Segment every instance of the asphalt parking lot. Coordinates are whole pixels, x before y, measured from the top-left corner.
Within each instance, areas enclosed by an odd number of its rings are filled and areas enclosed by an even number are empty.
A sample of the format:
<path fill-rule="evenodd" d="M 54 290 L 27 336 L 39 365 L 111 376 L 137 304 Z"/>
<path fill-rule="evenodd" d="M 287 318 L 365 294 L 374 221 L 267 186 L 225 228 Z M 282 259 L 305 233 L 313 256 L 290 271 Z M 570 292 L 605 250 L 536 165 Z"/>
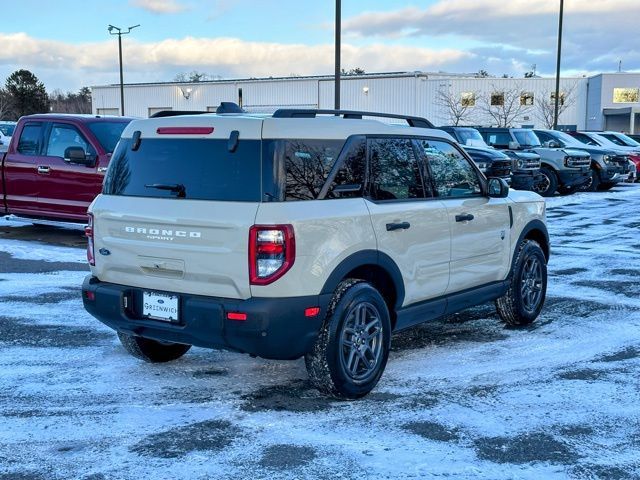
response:
<path fill-rule="evenodd" d="M 530 329 L 509 329 L 500 324 L 491 304 L 396 335 L 388 367 L 376 390 L 363 400 L 344 402 L 323 398 L 307 384 L 303 361 L 284 362 L 266 361 L 232 353 L 194 348 L 175 363 L 157 365 L 145 364 L 127 355 L 112 331 L 84 313 L 79 289 L 86 272 L 82 232 L 0 221 L 0 479 L 270 478 L 523 478 L 627 479 L 640 477 L 640 185 L 621 185 L 607 192 L 553 198 L 548 201 L 548 220 L 552 243 L 548 300 L 541 316 Z"/>

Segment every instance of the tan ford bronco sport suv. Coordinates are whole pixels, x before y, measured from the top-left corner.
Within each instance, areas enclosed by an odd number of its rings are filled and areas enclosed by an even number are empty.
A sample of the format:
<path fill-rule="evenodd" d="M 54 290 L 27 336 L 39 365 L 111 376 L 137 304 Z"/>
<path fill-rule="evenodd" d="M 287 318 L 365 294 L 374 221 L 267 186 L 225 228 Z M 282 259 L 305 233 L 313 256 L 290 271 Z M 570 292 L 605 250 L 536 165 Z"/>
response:
<path fill-rule="evenodd" d="M 103 190 L 89 208 L 90 222 L 86 230 L 91 273 L 83 283 L 83 301 L 88 312 L 117 331 L 124 347 L 134 356 L 153 363 L 177 359 L 193 346 L 222 348 L 271 359 L 295 359 L 304 356 L 311 382 L 324 393 L 354 399 L 369 393 L 380 379 L 388 358 L 392 333 L 485 302 L 494 300 L 500 317 L 509 325 L 527 325 L 537 317 L 545 300 L 549 246 L 543 199 L 535 193 L 510 190 L 503 179 L 487 179 L 447 133 L 434 129 L 426 119 L 362 112 L 311 110 L 279 110 L 271 116 L 248 115 L 232 104 L 222 104 L 217 114 L 167 116 L 134 121 L 126 128 L 110 162 Z M 385 123 L 372 117 L 403 121 L 404 125 Z"/>

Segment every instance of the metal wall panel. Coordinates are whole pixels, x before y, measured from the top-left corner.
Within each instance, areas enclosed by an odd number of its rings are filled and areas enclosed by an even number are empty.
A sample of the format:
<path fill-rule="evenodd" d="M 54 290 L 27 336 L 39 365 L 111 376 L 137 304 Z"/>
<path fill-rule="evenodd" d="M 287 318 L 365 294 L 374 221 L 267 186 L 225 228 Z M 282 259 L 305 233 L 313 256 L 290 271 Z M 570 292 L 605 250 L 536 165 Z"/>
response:
<path fill-rule="evenodd" d="M 446 92 L 458 99 L 463 92 L 475 92 L 479 103 L 482 98 L 488 99 L 493 91 L 517 89 L 532 93 L 537 102 L 542 98 L 550 102 L 550 95 L 555 89 L 555 80 L 551 78 L 514 79 L 510 78 L 478 78 L 460 75 L 412 73 L 406 74 L 389 74 L 343 77 L 341 84 L 341 108 L 423 116 L 438 125 L 451 123 L 447 110 L 438 99 L 438 92 Z M 334 108 L 334 89 L 332 76 L 273 79 L 251 79 L 179 84 L 125 85 L 125 114 L 146 117 L 150 107 L 170 107 L 176 110 L 205 110 L 214 108 L 222 101 L 239 102 L 239 89 L 242 89 L 243 107 L 252 112 L 272 112 L 279 107 L 320 108 Z M 607 81 L 603 82 L 597 78 L 561 78 L 561 90 L 573 89 L 575 101 L 560 117 L 559 124 L 574 124 L 584 130 L 588 121 L 590 128 L 597 123 L 590 120 L 594 117 L 601 123 L 603 109 L 610 104 L 613 86 L 640 85 L 640 75 L 623 74 L 607 75 Z M 115 86 L 94 87 L 92 91 L 94 113 L 100 108 L 119 108 L 119 87 Z M 537 108 L 533 106 L 523 111 L 514 122 L 514 126 L 529 125 L 543 126 Z M 491 125 L 492 119 L 475 106 L 467 124 Z M 192 89 L 187 100 L 185 93 L 187 88 Z"/>

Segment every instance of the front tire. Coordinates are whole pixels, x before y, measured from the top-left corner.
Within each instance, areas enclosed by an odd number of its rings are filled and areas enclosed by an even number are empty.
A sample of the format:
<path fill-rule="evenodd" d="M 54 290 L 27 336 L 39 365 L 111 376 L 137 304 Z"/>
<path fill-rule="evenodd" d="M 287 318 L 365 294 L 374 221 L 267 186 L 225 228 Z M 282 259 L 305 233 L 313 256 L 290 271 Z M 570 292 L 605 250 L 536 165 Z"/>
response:
<path fill-rule="evenodd" d="M 531 324 L 538 316 L 544 304 L 547 285 L 547 272 L 546 259 L 540 246 L 536 241 L 526 239 L 519 245 L 510 279 L 510 286 L 505 295 L 496 300 L 495 305 L 500 318 L 507 324 L 511 326 L 521 326 Z"/>
<path fill-rule="evenodd" d="M 600 187 L 601 181 L 599 172 L 595 168 L 591 168 L 590 175 L 590 180 L 580 187 L 580 191 L 589 191 L 593 192 L 598 191 L 599 187 Z"/>
<path fill-rule="evenodd" d="M 540 183 L 536 185 L 535 189 L 536 193 L 537 193 L 544 197 L 550 197 L 554 195 L 558 187 L 558 177 L 552 169 L 545 167 L 541 167 L 540 172 L 544 178 Z"/>
<path fill-rule="evenodd" d="M 175 360 L 183 356 L 191 347 L 191 345 L 172 343 L 159 342 L 154 340 L 118 332 L 118 336 L 122 345 L 128 353 L 135 357 L 150 363 L 162 363 Z"/>
<path fill-rule="evenodd" d="M 321 392 L 337 397 L 353 399 L 362 397 L 370 392 L 378 382 L 386 366 L 390 348 L 391 326 L 388 308 L 381 294 L 370 284 L 364 281 L 355 279 L 347 279 L 339 284 L 334 294 L 325 322 L 311 351 L 305 355 L 305 363 L 311 383 Z"/>

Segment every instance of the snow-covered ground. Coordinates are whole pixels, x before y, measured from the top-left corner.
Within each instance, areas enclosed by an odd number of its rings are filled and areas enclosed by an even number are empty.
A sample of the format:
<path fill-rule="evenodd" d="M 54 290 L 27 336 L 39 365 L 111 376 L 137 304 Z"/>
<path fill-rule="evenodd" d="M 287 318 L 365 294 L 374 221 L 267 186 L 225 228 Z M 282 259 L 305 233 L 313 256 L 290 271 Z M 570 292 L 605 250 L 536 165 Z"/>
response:
<path fill-rule="evenodd" d="M 623 185 L 609 192 L 553 198 L 547 204 L 552 245 L 548 301 L 538 322 L 528 329 L 505 329 L 490 305 L 475 308 L 446 321 L 437 321 L 393 337 L 393 352 L 381 383 L 368 398 L 350 403 L 325 399 L 307 385 L 303 361 L 273 362 L 225 352 L 194 349 L 172 364 L 152 365 L 143 363 L 125 354 L 112 331 L 83 312 L 79 287 L 85 274 L 83 249 L 42 243 L 42 232 L 23 240 L 0 222 L 0 478 L 56 479 L 227 478 L 422 478 L 617 479 L 640 478 L 640 186 Z"/>

